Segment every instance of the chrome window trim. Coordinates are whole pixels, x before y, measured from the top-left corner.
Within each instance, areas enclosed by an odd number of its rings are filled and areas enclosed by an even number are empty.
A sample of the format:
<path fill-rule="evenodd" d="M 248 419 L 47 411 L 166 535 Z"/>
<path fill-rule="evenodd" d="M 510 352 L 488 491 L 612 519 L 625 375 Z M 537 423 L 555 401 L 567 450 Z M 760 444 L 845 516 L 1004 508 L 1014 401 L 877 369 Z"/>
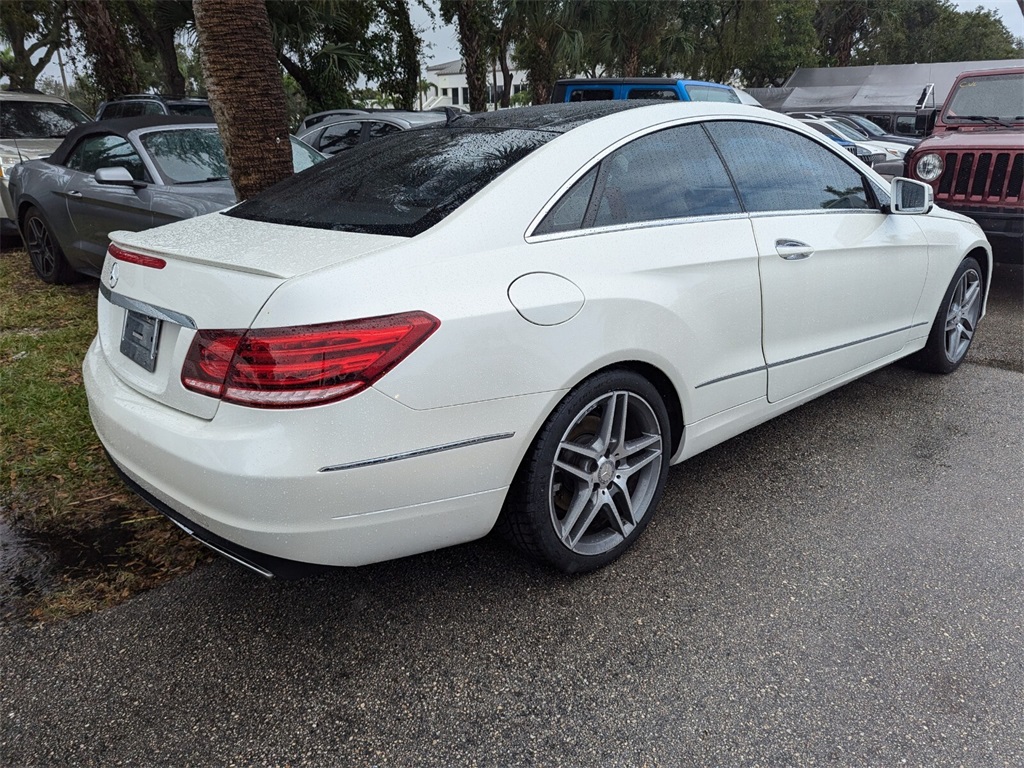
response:
<path fill-rule="evenodd" d="M 538 235 L 534 232 L 547 215 L 575 183 L 612 153 L 627 144 L 652 133 L 686 125 L 703 125 L 722 122 L 739 122 L 770 126 L 790 131 L 811 140 L 840 159 L 851 169 L 878 191 L 879 186 L 872 176 L 863 172 L 873 170 L 822 135 L 803 126 L 798 127 L 774 121 L 747 116 L 720 115 L 712 116 L 677 118 L 646 127 L 618 140 L 601 151 L 576 172 L 554 193 L 530 222 L 524 235 L 524 241 L 530 244 L 600 232 L 634 229 L 678 223 L 685 221 L 699 221 L 767 215 L 791 215 L 795 213 L 880 213 L 875 209 L 818 209 L 759 212 L 746 211 L 712 216 L 699 216 L 649 222 L 634 222 L 626 224 Z M 723 165 L 731 179 L 731 170 L 723 158 Z"/>

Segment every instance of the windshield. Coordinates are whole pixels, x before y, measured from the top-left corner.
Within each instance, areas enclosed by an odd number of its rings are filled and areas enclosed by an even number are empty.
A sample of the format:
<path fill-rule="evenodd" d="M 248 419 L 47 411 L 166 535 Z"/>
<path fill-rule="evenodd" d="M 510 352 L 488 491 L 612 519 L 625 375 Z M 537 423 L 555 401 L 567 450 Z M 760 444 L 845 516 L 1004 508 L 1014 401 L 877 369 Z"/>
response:
<path fill-rule="evenodd" d="M 6 138 L 27 139 L 63 138 L 68 132 L 77 126 L 92 121 L 80 110 L 71 104 L 52 102 L 13 101 L 5 100 L 0 103 L 0 137 Z"/>
<path fill-rule="evenodd" d="M 222 144 L 215 128 L 156 131 L 141 134 L 140 140 L 162 176 L 171 183 L 190 183 L 228 178 L 228 167 Z"/>
<path fill-rule="evenodd" d="M 961 79 L 947 101 L 942 118 L 946 123 L 960 123 L 977 122 L 968 118 L 982 117 L 1012 122 L 1024 122 L 1024 73 L 1013 73 L 1002 75 L 984 75 Z"/>
<path fill-rule="evenodd" d="M 879 126 L 872 121 L 861 116 L 851 115 L 846 115 L 847 118 L 854 121 L 863 131 L 872 136 L 881 136 L 885 134 L 885 131 Z"/>
<path fill-rule="evenodd" d="M 224 214 L 246 219 L 317 228 L 412 237 L 428 229 L 529 153 L 558 135 L 550 132 L 524 129 L 458 129 L 453 126 L 406 131 L 360 145 L 294 178 L 285 180 Z"/>
<path fill-rule="evenodd" d="M 862 141 L 868 138 L 866 135 L 847 125 L 839 121 L 829 121 L 828 125 L 843 136 L 853 141 Z"/>

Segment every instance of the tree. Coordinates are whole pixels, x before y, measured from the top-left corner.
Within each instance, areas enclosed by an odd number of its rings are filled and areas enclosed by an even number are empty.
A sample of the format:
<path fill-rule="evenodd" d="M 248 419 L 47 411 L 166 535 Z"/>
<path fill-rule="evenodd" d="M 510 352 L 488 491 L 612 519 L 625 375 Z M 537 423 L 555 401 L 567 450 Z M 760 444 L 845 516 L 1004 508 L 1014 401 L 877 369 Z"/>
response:
<path fill-rule="evenodd" d="M 106 99 L 129 93 L 137 93 L 140 89 L 140 82 L 123 29 L 114 22 L 106 3 L 101 0 L 69 0 L 72 17 L 81 37 L 86 54 L 92 65 L 93 77 Z"/>
<path fill-rule="evenodd" d="M 172 0 L 128 0 L 124 4 L 126 15 L 131 22 L 145 50 L 155 54 L 161 64 L 163 92 L 173 94 L 185 95 L 185 79 L 179 66 L 175 38 L 178 26 L 158 23 L 162 15 L 157 12 L 158 6 L 179 5 Z"/>
<path fill-rule="evenodd" d="M 30 91 L 34 89 L 36 80 L 58 49 L 67 42 L 67 28 L 64 22 L 67 9 L 65 0 L 23 0 L 5 4 L 0 15 L 0 41 L 8 45 L 10 49 L 0 53 L 0 76 L 8 76 L 11 90 L 20 91 Z"/>
<path fill-rule="evenodd" d="M 493 9 L 490 0 L 441 0 L 440 9 L 442 18 L 447 24 L 456 20 L 461 53 L 466 74 L 469 96 L 469 104 L 471 111 L 484 111 L 487 107 L 487 80 L 488 42 L 493 36 Z"/>
<path fill-rule="evenodd" d="M 549 103 L 555 79 L 581 70 L 585 56 L 584 36 L 580 28 L 581 6 L 572 0 L 510 0 L 508 12 L 514 15 L 515 31 L 513 61 L 528 72 L 527 79 L 534 104 Z"/>
<path fill-rule="evenodd" d="M 219 128 L 230 170 L 231 180 L 239 199 L 246 199 L 293 173 L 284 90 L 271 35 L 265 0 L 193 0 L 202 65 L 211 106 Z"/>
<path fill-rule="evenodd" d="M 390 97 L 403 109 L 414 109 L 420 90 L 420 58 L 423 45 L 412 24 L 407 0 L 378 0 L 378 13 L 373 31 L 367 38 L 367 49 L 364 61 L 364 74 L 370 79 L 377 80 L 380 91 Z"/>

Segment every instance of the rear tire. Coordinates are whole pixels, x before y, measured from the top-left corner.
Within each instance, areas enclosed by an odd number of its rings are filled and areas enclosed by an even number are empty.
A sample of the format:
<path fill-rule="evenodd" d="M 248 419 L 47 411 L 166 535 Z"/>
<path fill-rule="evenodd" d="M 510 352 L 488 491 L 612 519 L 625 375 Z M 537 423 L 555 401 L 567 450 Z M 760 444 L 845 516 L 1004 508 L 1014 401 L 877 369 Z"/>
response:
<path fill-rule="evenodd" d="M 924 371 L 946 374 L 951 373 L 959 367 L 965 358 L 972 342 L 980 318 L 984 295 L 984 287 L 980 265 L 973 257 L 967 257 L 960 263 L 940 304 L 925 347 L 910 359 L 911 364 Z"/>
<path fill-rule="evenodd" d="M 666 407 L 657 390 L 644 377 L 630 371 L 614 370 L 595 375 L 570 392 L 546 421 L 516 476 L 503 517 L 503 526 L 508 536 L 521 550 L 567 573 L 589 572 L 614 560 L 636 540 L 648 524 L 661 497 L 667 475 L 671 446 L 670 424 Z"/>
<path fill-rule="evenodd" d="M 21 233 L 33 268 L 38 277 L 47 283 L 56 284 L 68 284 L 79 280 L 80 276 L 69 264 L 59 244 L 52 234 L 48 225 L 37 208 L 31 206 L 27 211 L 22 222 Z"/>

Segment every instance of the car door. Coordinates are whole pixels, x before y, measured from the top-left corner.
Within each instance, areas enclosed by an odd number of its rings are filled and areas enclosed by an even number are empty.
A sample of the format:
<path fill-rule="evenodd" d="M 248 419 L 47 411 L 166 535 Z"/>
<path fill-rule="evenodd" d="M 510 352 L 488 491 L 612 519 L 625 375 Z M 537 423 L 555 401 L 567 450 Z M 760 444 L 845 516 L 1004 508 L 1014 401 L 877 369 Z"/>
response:
<path fill-rule="evenodd" d="M 595 357 L 607 353 L 606 346 L 623 344 L 656 352 L 663 368 L 680 386 L 687 425 L 764 397 L 766 376 L 761 346 L 761 316 L 757 253 L 750 225 L 718 153 L 700 125 L 688 124 L 652 131 L 611 152 L 577 181 L 548 211 L 532 234 L 536 255 L 510 290 L 510 298 L 525 318 L 530 316 L 530 299 L 553 290 L 551 275 L 568 280 L 585 298 L 578 311 L 603 330 L 584 342 L 595 344 Z M 554 322 L 547 318 L 535 320 L 543 325 Z"/>
<path fill-rule="evenodd" d="M 912 217 L 884 213 L 878 198 L 886 192 L 871 185 L 855 161 L 789 128 L 752 122 L 723 121 L 709 124 L 709 131 L 730 169 L 752 223 L 760 267 L 764 356 L 768 369 L 768 399 L 773 403 L 864 367 L 901 350 L 909 336 L 927 272 L 928 248 L 924 235 Z"/>
<path fill-rule="evenodd" d="M 71 174 L 63 192 L 67 199 L 69 216 L 76 232 L 76 246 L 93 257 L 96 264 L 102 263 L 109 241 L 109 233 L 117 230 L 140 231 L 154 226 L 151 210 L 152 194 L 148 188 L 136 188 L 124 185 L 98 184 L 93 176 L 98 168 L 125 167 L 136 181 L 151 182 L 140 155 L 125 138 L 111 134 L 86 136 L 72 151 L 65 164 Z"/>

